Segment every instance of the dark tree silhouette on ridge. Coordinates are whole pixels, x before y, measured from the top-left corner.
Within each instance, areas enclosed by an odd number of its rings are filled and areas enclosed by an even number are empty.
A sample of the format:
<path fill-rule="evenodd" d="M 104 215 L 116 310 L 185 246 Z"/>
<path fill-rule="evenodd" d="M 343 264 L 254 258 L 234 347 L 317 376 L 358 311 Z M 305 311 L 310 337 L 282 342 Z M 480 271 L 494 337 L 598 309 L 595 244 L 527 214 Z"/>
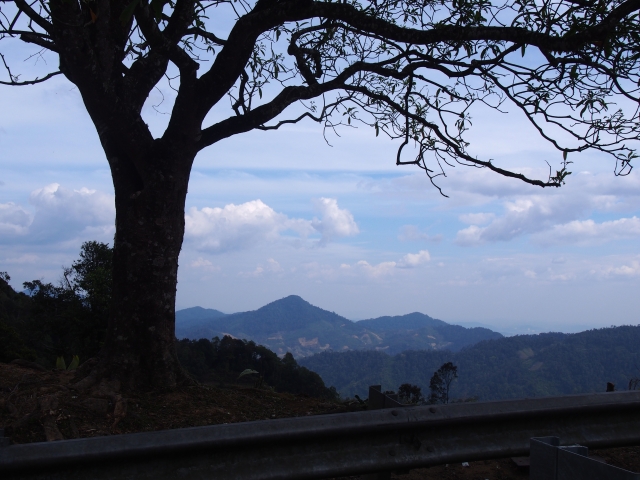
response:
<path fill-rule="evenodd" d="M 448 404 L 450 399 L 449 395 L 452 382 L 458 377 L 457 368 L 451 361 L 444 364 L 435 372 L 430 381 L 430 392 L 429 403 L 434 404 L 442 403 L 443 404 Z"/>

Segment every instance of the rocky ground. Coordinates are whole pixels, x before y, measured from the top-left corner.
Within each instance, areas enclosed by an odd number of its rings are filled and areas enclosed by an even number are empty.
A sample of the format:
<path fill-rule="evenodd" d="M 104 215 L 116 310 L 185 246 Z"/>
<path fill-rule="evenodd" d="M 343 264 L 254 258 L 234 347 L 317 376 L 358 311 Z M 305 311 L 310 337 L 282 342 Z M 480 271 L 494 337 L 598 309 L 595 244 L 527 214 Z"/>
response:
<path fill-rule="evenodd" d="M 15 444 L 138 432 L 247 421 L 354 411 L 360 409 L 359 404 L 325 402 L 304 396 L 276 393 L 267 389 L 233 386 L 223 387 L 204 385 L 124 397 L 118 393 L 114 385 L 103 383 L 81 392 L 70 387 L 74 382 L 74 372 L 51 371 L 20 365 L 0 363 L 0 423 L 11 442 Z M 496 479 L 528 479 L 528 469 L 517 466 L 510 458 L 472 462 L 467 467 L 460 464 L 444 465 L 416 470 L 403 474 L 392 474 L 393 479 L 403 480 Z M 609 463 L 631 471 L 640 472 L 640 446 L 591 451 Z M 354 480 L 361 477 L 348 477 Z"/>

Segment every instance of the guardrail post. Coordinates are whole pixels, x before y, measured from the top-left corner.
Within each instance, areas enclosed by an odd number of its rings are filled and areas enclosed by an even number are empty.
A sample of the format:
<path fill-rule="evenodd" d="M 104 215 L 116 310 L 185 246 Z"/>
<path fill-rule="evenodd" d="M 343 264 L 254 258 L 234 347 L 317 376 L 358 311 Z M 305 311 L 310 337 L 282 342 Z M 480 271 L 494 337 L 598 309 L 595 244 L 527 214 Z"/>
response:
<path fill-rule="evenodd" d="M 558 437 L 539 437 L 530 439 L 530 480 L 640 480 L 640 473 L 631 472 L 596 460 L 588 457 L 588 448 L 580 445 L 568 446 L 560 446 L 560 441 Z"/>
<path fill-rule="evenodd" d="M 556 480 L 557 464 L 557 457 L 559 442 L 558 437 L 551 436 L 549 437 L 530 438 L 530 469 L 529 480 Z"/>
<path fill-rule="evenodd" d="M 370 410 L 375 410 L 379 409 L 404 407 L 405 405 L 399 402 L 397 394 L 383 394 L 381 385 L 374 385 L 369 387 L 368 408 Z M 390 480 L 391 476 L 391 471 L 386 471 L 384 472 L 379 472 L 362 476 L 363 480 Z"/>

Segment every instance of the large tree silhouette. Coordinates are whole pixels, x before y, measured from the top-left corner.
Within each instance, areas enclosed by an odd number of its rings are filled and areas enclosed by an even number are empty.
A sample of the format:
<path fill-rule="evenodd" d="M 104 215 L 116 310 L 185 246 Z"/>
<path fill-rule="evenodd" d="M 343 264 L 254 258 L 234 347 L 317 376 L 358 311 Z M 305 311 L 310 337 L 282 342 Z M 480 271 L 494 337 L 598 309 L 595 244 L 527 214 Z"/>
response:
<path fill-rule="evenodd" d="M 480 167 L 538 186 L 560 186 L 568 175 L 567 154 L 594 148 L 615 158 L 617 174 L 627 173 L 635 156 L 632 143 L 638 136 L 638 73 L 640 0 L 323 0 L 47 0 L 0 0 L 0 48 L 11 48 L 10 36 L 59 58 L 59 70 L 39 78 L 23 78 L 3 55 L 5 85 L 25 85 L 42 82 L 60 73 L 77 88 L 96 129 L 112 173 L 115 191 L 116 219 L 113 266 L 113 301 L 106 343 L 91 377 L 94 381 L 107 374 L 121 381 L 124 389 L 166 387 L 188 380 L 178 363 L 174 346 L 174 308 L 179 252 L 183 241 L 185 200 L 192 163 L 199 151 L 213 144 L 254 129 L 273 130 L 285 124 L 312 120 L 329 129 L 359 122 L 399 142 L 396 164 L 411 164 L 423 169 L 432 181 L 454 163 Z M 530 178 L 476 155 L 466 139 L 473 104 L 519 112 L 558 150 L 558 164 L 546 179 Z M 165 133 L 155 139 L 140 114 L 151 91 L 165 78 L 177 92 Z M 230 109 L 227 118 L 219 117 L 225 104 Z M 206 118 L 216 106 L 215 122 Z"/>

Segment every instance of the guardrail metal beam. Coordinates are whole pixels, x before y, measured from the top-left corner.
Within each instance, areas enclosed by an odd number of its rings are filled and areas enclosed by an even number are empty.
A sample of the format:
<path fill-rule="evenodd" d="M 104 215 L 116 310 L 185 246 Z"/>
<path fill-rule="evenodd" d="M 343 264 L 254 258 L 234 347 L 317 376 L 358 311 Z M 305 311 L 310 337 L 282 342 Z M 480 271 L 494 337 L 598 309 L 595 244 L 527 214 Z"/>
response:
<path fill-rule="evenodd" d="M 261 480 L 319 478 L 415 468 L 439 464 L 528 454 L 530 437 L 559 436 L 568 443 L 576 443 L 593 448 L 640 444 L 640 391 L 633 391 L 505 401 L 401 408 L 231 424 L 11 446 L 0 448 L 0 476 L 4 479 L 54 480 L 171 479 Z"/>

